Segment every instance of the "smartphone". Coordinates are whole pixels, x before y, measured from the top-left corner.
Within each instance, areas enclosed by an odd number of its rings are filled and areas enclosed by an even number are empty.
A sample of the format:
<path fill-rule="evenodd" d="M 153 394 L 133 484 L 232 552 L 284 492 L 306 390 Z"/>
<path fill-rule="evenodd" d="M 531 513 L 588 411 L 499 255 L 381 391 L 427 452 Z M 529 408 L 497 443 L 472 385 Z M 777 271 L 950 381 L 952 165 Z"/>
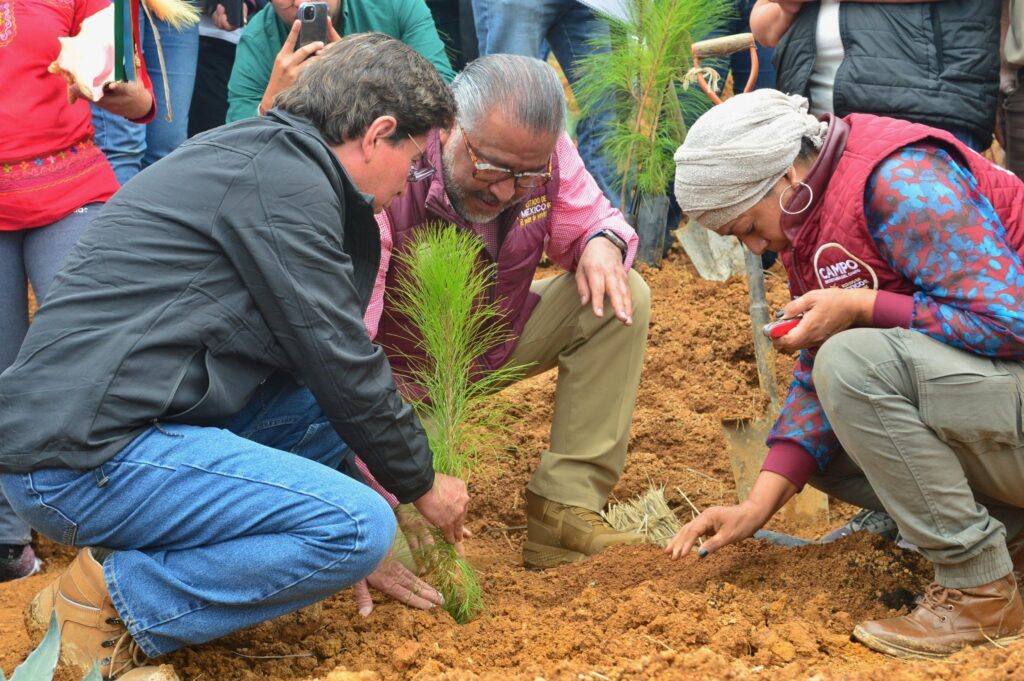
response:
<path fill-rule="evenodd" d="M 225 7 L 227 22 L 238 29 L 244 25 L 243 12 L 243 0 L 219 0 L 219 4 L 221 4 Z"/>
<path fill-rule="evenodd" d="M 215 13 L 218 5 L 223 5 L 225 9 L 226 18 L 229 23 L 237 28 L 241 28 L 244 24 L 243 11 L 243 0 L 206 0 L 206 13 L 211 16 Z"/>
<path fill-rule="evenodd" d="M 296 50 L 312 42 L 319 41 L 326 44 L 327 38 L 328 7 L 326 2 L 304 2 L 299 5 L 298 16 L 301 22 L 300 30 Z"/>
<path fill-rule="evenodd" d="M 798 325 L 802 318 L 802 314 L 795 317 L 782 319 L 768 323 L 763 328 L 764 335 L 772 339 L 777 339 L 782 337 Z"/>

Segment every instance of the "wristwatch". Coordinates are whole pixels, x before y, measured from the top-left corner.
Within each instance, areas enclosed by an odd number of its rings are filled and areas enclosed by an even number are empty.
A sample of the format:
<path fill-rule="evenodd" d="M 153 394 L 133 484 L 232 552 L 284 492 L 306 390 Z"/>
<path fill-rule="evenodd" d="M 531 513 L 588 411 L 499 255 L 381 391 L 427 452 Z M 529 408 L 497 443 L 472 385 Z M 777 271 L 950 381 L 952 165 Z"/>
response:
<path fill-rule="evenodd" d="M 591 236 L 588 241 L 598 237 L 603 237 L 607 239 L 621 251 L 623 257 L 624 259 L 628 251 L 628 244 L 616 233 L 610 229 L 605 228 Z"/>

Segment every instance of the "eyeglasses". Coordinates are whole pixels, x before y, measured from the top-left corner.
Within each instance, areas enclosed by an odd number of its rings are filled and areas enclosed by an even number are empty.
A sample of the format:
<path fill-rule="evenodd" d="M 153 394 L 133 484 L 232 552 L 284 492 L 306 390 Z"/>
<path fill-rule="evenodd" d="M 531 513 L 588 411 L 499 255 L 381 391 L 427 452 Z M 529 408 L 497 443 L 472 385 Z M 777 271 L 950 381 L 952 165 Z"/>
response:
<path fill-rule="evenodd" d="M 480 162 L 469 141 L 465 129 L 459 126 L 467 150 L 473 164 L 472 177 L 488 184 L 494 184 L 514 177 L 516 188 L 538 188 L 543 186 L 552 178 L 552 162 L 549 158 L 547 171 L 541 172 L 517 172 L 487 163 Z"/>
<path fill-rule="evenodd" d="M 412 183 L 420 182 L 429 179 L 434 175 L 436 171 L 427 158 L 425 153 L 415 140 L 410 133 L 409 138 L 420 153 L 420 163 L 426 165 L 418 167 L 416 164 L 411 165 L 407 178 L 407 182 Z"/>

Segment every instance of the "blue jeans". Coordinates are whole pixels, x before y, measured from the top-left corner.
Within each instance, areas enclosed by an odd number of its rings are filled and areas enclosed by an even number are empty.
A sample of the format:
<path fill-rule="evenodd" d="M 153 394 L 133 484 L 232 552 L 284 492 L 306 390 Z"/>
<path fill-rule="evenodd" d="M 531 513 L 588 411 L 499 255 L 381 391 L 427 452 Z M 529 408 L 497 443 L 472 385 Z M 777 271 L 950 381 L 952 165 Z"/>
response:
<path fill-rule="evenodd" d="M 46 226 L 22 230 L 0 231 L 0 373 L 14 362 L 28 328 L 27 283 L 29 280 L 39 303 L 44 299 L 57 273 L 61 268 L 68 254 L 102 204 L 95 203 L 83 206 L 56 222 Z M 31 542 L 30 526 L 17 516 L 0 493 L 0 544 L 17 545 Z"/>
<path fill-rule="evenodd" d="M 264 383 L 244 410 L 216 427 L 161 423 L 147 429 L 111 460 L 91 470 L 49 469 L 0 476 L 0 485 L 17 512 L 41 533 L 60 543 L 114 549 L 102 565 L 113 605 L 144 652 L 154 656 L 206 641 L 317 602 L 367 576 L 387 554 L 396 530 L 394 515 L 381 496 L 335 469 L 350 451 L 331 427 L 308 389 L 297 386 L 291 378 L 276 374 Z"/>
<path fill-rule="evenodd" d="M 578 59 L 599 49 L 588 41 L 609 36 L 608 24 L 596 17 L 590 9 L 575 0 L 473 0 L 473 12 L 481 56 L 497 53 L 503 53 L 542 57 L 545 39 L 565 73 L 572 88 L 576 85 Z M 580 119 L 576 127 L 578 150 L 586 167 L 615 208 L 620 206 L 620 194 L 615 188 L 618 182 L 614 164 L 610 162 L 600 148 L 611 126 L 612 110 L 606 110 L 597 115 Z"/>
<path fill-rule="evenodd" d="M 154 16 L 154 22 L 159 33 L 166 63 L 170 100 L 169 108 L 153 27 L 143 11 L 140 16 L 140 36 L 148 74 L 152 82 L 158 113 L 153 121 L 144 125 L 134 123 L 92 104 L 92 111 L 97 145 L 103 150 L 112 166 L 119 182 L 124 184 L 142 170 L 167 155 L 187 139 L 188 116 L 196 74 L 199 43 L 198 25 L 179 31 Z M 167 120 L 168 111 L 172 114 L 172 120 Z"/>

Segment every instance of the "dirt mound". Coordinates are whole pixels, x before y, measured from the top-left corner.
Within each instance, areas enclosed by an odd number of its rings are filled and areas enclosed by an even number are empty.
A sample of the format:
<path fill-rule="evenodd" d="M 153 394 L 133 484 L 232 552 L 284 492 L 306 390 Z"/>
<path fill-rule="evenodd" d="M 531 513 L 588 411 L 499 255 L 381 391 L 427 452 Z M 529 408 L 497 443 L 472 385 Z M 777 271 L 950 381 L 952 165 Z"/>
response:
<path fill-rule="evenodd" d="M 368 618 L 359 617 L 351 593 L 342 593 L 313 608 L 169 657 L 186 681 L 433 679 L 762 679 L 783 680 L 1024 679 L 1024 645 L 966 651 L 940 663 L 900 662 L 871 652 L 848 639 L 857 621 L 905 612 L 929 580 L 932 569 L 919 557 L 870 536 L 855 536 L 834 544 L 785 549 L 752 540 L 702 559 L 669 560 L 655 547 L 622 547 L 583 562 L 544 572 L 525 571 L 519 563 L 524 520 L 522 491 L 547 440 L 555 375 L 545 374 L 508 389 L 496 398 L 510 405 L 514 416 L 506 443 L 471 482 L 474 540 L 467 546 L 484 588 L 489 612 L 468 625 L 458 626 L 444 613 L 414 611 L 378 597 L 377 610 Z M 699 280 L 684 258 L 675 257 L 663 269 L 644 272 L 653 292 L 653 317 L 627 469 L 614 494 L 622 500 L 643 492 L 651 482 L 666 486 L 669 499 L 687 516 L 678 487 L 700 508 L 733 501 L 734 488 L 720 425 L 722 418 L 755 416 L 765 405 L 757 386 L 743 281 L 716 284 Z M 71 555 L 42 543 L 49 574 L 0 587 L 0 665 L 9 673 L 28 651 L 20 609 Z M 772 308 L 780 307 L 788 296 L 779 270 L 768 277 Z M 788 385 L 792 359 L 778 358 L 779 385 Z M 827 528 L 770 526 L 814 538 Z M 833 526 L 853 511 L 839 503 L 833 506 Z"/>

